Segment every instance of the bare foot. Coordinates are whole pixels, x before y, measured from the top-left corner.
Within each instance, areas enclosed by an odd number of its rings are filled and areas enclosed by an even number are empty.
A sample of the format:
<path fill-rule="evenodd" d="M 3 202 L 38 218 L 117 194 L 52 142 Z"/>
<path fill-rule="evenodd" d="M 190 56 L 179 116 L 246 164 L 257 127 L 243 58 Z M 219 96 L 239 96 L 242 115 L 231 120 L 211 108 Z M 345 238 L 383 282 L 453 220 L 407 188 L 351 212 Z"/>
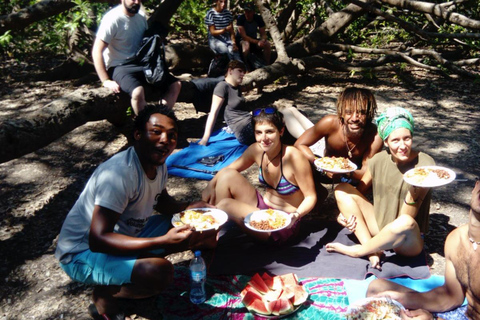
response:
<path fill-rule="evenodd" d="M 380 254 L 376 253 L 369 256 L 369 258 L 370 264 L 372 268 L 375 268 L 379 270 L 382 270 L 380 262 Z"/>
<path fill-rule="evenodd" d="M 361 256 L 358 252 L 361 248 L 363 246 L 359 245 L 347 246 L 340 243 L 327 243 L 326 248 L 327 252 L 336 252 L 353 257 L 359 257 Z"/>

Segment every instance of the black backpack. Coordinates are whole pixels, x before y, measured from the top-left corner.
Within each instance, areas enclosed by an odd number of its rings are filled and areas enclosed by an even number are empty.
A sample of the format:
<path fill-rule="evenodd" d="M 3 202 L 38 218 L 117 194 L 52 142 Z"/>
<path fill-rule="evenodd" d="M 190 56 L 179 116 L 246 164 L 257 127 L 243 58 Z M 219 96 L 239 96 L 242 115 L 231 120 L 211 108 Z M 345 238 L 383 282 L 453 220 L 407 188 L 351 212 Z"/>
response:
<path fill-rule="evenodd" d="M 156 86 L 162 86 L 167 78 L 168 68 L 165 61 L 165 48 L 162 39 L 157 33 L 148 37 L 144 37 L 140 47 L 136 54 L 136 62 L 139 64 L 144 66 L 144 72 L 146 80 L 149 84 Z"/>

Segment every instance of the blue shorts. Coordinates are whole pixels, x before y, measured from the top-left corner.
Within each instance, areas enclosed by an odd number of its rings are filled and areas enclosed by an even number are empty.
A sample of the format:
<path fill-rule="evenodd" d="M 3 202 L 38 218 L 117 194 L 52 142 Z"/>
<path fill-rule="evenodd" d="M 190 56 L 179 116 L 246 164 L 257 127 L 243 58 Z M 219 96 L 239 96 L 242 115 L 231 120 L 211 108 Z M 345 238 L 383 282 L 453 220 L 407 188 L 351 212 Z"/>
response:
<path fill-rule="evenodd" d="M 138 255 L 123 256 L 119 256 L 90 251 L 86 250 L 73 256 L 71 262 L 65 264 L 59 263 L 63 270 L 74 280 L 82 283 L 102 285 L 121 285 L 131 283 L 131 275 Z M 165 235 L 171 227 L 171 217 L 167 215 L 154 215 L 149 220 L 144 228 L 138 237 L 147 238 Z M 160 255 L 165 253 L 165 249 L 158 249 L 151 252 Z"/>

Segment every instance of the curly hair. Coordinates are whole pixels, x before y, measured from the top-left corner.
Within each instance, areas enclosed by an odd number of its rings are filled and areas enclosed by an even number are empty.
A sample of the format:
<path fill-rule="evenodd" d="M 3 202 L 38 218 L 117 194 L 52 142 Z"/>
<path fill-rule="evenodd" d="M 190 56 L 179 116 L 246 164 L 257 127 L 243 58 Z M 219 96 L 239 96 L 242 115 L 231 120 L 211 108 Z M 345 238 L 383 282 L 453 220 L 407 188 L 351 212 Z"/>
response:
<path fill-rule="evenodd" d="M 134 120 L 134 131 L 138 131 L 143 132 L 146 128 L 146 124 L 149 120 L 152 115 L 158 113 L 164 115 L 168 117 L 174 121 L 176 125 L 178 120 L 173 110 L 162 104 L 151 104 L 153 105 L 148 105 L 142 110 L 139 113 Z"/>
<path fill-rule="evenodd" d="M 373 119 L 377 110 L 377 106 L 375 98 L 373 94 L 370 90 L 366 89 L 351 87 L 347 87 L 340 95 L 337 101 L 336 107 L 337 109 L 337 114 L 343 124 L 347 109 L 350 113 L 356 112 L 360 114 L 365 114 L 367 118 L 367 123 L 370 123 Z"/>

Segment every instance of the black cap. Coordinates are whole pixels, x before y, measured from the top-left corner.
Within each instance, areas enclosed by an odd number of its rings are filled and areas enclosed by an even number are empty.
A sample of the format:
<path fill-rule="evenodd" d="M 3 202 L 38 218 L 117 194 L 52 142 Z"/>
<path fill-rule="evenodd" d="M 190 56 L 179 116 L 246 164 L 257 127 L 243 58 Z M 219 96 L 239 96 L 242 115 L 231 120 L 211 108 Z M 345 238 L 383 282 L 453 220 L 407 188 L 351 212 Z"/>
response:
<path fill-rule="evenodd" d="M 253 8 L 255 8 L 253 3 L 251 2 L 246 2 L 245 4 L 244 2 L 243 8 L 244 10 L 248 10 L 252 11 L 256 10 Z"/>

